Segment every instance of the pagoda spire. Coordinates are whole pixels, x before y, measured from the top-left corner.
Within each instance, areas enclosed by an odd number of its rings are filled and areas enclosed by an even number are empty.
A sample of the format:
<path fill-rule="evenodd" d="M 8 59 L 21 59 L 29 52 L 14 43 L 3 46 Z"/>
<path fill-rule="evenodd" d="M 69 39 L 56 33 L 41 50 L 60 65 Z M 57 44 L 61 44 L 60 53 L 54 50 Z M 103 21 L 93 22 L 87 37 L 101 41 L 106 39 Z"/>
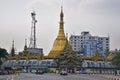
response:
<path fill-rule="evenodd" d="M 58 38 L 63 37 L 65 37 L 64 30 L 64 20 L 63 19 L 64 15 L 63 11 L 63 7 L 61 5 L 61 11 L 60 16 L 59 29 Z"/>
<path fill-rule="evenodd" d="M 15 56 L 15 50 L 14 45 L 14 41 L 13 39 L 12 44 L 11 55 L 14 56 Z"/>
<path fill-rule="evenodd" d="M 12 48 L 14 48 L 14 39 L 12 42 Z"/>
<path fill-rule="evenodd" d="M 25 39 L 25 42 L 24 51 L 27 51 L 27 39 Z"/>
<path fill-rule="evenodd" d="M 64 23 L 63 20 L 64 15 L 63 11 L 63 7 L 61 5 L 61 9 L 60 18 L 60 24 L 61 22 Z"/>

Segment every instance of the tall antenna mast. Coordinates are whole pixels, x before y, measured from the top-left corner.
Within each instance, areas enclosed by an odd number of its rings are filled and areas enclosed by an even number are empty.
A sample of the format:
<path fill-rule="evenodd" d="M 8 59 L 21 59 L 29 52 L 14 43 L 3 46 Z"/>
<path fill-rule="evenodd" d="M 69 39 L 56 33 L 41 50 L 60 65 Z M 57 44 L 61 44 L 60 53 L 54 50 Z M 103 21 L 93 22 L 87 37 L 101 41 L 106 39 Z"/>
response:
<path fill-rule="evenodd" d="M 37 20 L 35 18 L 36 14 L 34 10 L 31 14 L 32 19 L 32 23 L 31 26 L 32 24 L 31 29 L 31 34 L 30 41 L 29 48 L 36 48 L 36 26 Z"/>

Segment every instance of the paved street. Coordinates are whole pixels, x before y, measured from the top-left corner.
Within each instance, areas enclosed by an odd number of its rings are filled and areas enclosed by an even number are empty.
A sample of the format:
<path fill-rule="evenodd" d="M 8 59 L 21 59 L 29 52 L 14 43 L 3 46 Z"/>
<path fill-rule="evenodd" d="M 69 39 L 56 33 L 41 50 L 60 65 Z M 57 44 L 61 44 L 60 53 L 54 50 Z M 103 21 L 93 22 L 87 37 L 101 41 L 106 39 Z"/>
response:
<path fill-rule="evenodd" d="M 41 75 L 31 74 L 29 73 L 25 74 L 27 73 L 22 73 L 18 75 L 5 75 L 1 76 L 0 74 L 0 80 L 108 80 L 108 79 L 103 77 L 100 75 L 95 75 L 81 74 L 69 74 L 66 76 L 61 75 L 53 73 L 49 73 Z"/>

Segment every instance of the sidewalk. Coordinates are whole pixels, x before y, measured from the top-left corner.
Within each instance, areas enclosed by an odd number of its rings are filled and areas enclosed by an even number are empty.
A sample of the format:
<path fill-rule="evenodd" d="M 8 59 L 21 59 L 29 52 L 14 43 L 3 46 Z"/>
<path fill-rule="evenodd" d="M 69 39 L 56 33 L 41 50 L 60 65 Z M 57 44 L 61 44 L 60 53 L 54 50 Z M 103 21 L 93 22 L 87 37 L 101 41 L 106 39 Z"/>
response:
<path fill-rule="evenodd" d="M 110 80 L 120 80 L 120 75 L 115 75 L 117 76 L 113 75 L 102 75 L 102 77 L 104 77 Z"/>

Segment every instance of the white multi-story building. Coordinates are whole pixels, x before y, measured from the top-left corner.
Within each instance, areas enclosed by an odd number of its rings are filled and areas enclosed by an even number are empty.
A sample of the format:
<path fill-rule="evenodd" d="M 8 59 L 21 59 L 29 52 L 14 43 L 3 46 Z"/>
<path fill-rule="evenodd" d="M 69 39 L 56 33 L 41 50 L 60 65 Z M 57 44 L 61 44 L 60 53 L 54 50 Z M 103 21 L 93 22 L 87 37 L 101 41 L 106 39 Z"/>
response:
<path fill-rule="evenodd" d="M 81 53 L 82 53 L 86 56 L 93 56 L 96 50 L 97 48 L 100 54 L 100 56 L 103 56 L 105 52 L 105 51 L 109 51 L 110 46 L 109 42 L 110 43 L 109 37 L 105 37 L 93 36 L 87 31 L 85 31 L 80 34 L 82 35 L 71 35 L 69 39 L 70 43 L 70 44 L 72 47 L 73 51 L 75 51 Z"/>

